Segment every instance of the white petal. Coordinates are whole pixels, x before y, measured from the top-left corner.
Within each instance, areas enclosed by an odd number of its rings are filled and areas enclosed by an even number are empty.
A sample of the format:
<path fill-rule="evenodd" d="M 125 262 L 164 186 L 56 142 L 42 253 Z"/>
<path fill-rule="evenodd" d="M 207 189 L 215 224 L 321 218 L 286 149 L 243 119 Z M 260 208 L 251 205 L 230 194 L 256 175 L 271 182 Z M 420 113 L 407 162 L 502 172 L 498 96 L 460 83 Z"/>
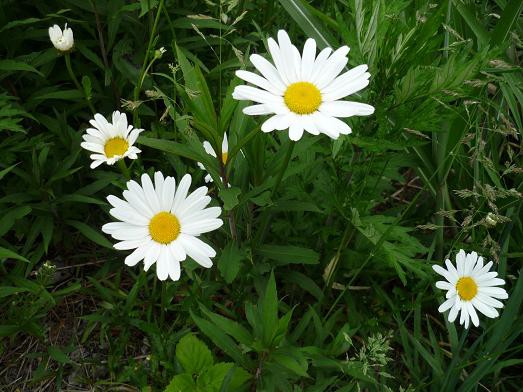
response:
<path fill-rule="evenodd" d="M 162 210 L 167 211 L 171 211 L 172 205 L 174 199 L 176 188 L 176 180 L 172 177 L 168 176 L 165 180 L 160 199 L 160 205 Z"/>
<path fill-rule="evenodd" d="M 474 307 L 470 301 L 467 301 L 466 303 L 468 312 L 470 316 L 472 322 L 474 326 L 478 327 L 479 325 L 479 319 Z"/>
<path fill-rule="evenodd" d="M 317 74 L 313 77 L 312 82 L 321 90 L 326 87 L 336 78 L 346 65 L 348 61 L 347 55 L 350 49 L 346 46 L 342 46 L 335 51 L 333 53 L 326 62 L 326 63 L 321 72 Z"/>
<path fill-rule="evenodd" d="M 210 268 L 213 264 L 210 258 L 216 255 L 215 251 L 208 245 L 199 239 L 195 237 L 189 235 L 185 235 L 181 234 L 179 238 L 180 238 L 180 242 L 183 246 L 188 256 L 190 257 L 203 267 Z"/>
<path fill-rule="evenodd" d="M 146 238 L 149 236 L 149 231 L 147 227 L 141 226 L 133 226 L 129 225 L 129 227 L 115 231 L 110 235 L 115 239 L 121 241 L 125 241 L 138 240 Z"/>
<path fill-rule="evenodd" d="M 332 52 L 332 48 L 328 47 L 322 50 L 318 55 L 315 60 L 310 78 L 310 80 L 314 80 L 317 76 L 317 75 L 321 73 L 329 57 Z"/>
<path fill-rule="evenodd" d="M 178 208 L 186 198 L 189 189 L 192 181 L 192 178 L 190 174 L 185 174 L 182 178 L 178 186 L 173 202 L 171 209 L 171 213 L 177 214 Z"/>
<path fill-rule="evenodd" d="M 150 246 L 150 242 L 146 244 L 141 246 L 137 248 L 129 255 L 125 258 L 125 264 L 132 267 L 139 263 L 140 261 L 144 259 L 146 253 Z"/>
<path fill-rule="evenodd" d="M 474 298 L 472 301 L 473 306 L 480 312 L 486 316 L 490 318 L 495 318 L 499 316 L 499 312 L 494 308 L 477 299 L 478 298 Z"/>
<path fill-rule="evenodd" d="M 329 102 L 323 102 L 318 109 L 318 110 L 326 115 L 337 117 L 349 117 L 357 115 L 360 116 L 365 116 L 370 115 L 374 113 L 374 107 L 370 105 L 362 103 L 346 101 L 333 101 Z"/>
<path fill-rule="evenodd" d="M 322 90 L 322 94 L 330 94 L 339 89 L 340 86 L 343 86 L 355 81 L 362 77 L 369 67 L 365 64 L 356 67 L 344 73 L 336 78 L 328 85 Z"/>
<path fill-rule="evenodd" d="M 441 314 L 442 313 L 446 311 L 452 307 L 454 305 L 455 301 L 454 299 L 448 299 L 445 301 L 439 306 L 438 310 Z"/>
<path fill-rule="evenodd" d="M 461 308 L 461 304 L 458 298 L 456 296 L 454 299 L 454 304 L 451 309 L 448 316 L 448 321 L 452 323 L 453 322 L 455 321 L 459 311 Z"/>
<path fill-rule="evenodd" d="M 284 90 L 275 86 L 271 83 L 265 78 L 261 76 L 251 72 L 242 70 L 239 70 L 235 72 L 236 76 L 245 81 L 263 89 L 273 94 L 283 96 Z"/>
<path fill-rule="evenodd" d="M 251 86 L 243 85 L 239 85 L 241 86 L 236 86 L 233 92 L 233 98 L 237 100 L 249 100 L 255 102 L 269 104 L 279 104 L 283 103 L 283 97 L 264 90 L 259 89 Z"/>
<path fill-rule="evenodd" d="M 157 261 L 161 251 L 163 244 L 155 243 L 157 242 L 151 240 L 150 245 L 145 254 L 144 263 L 144 270 L 146 271 Z"/>
<path fill-rule="evenodd" d="M 333 89 L 332 93 L 322 93 L 322 97 L 323 101 L 333 101 L 338 100 L 347 96 L 355 93 L 361 90 L 369 85 L 369 80 L 370 74 L 366 73 L 359 78 L 349 83 L 345 84 L 338 84 L 336 89 Z"/>
<path fill-rule="evenodd" d="M 491 297 L 499 299 L 507 299 L 508 295 L 506 291 L 502 288 L 496 287 L 480 287 L 482 286 L 478 287 L 478 292 L 484 294 L 485 294 Z"/>
<path fill-rule="evenodd" d="M 170 251 L 176 261 L 183 261 L 185 260 L 187 256 L 184 248 L 179 241 L 174 241 L 169 244 Z"/>
<path fill-rule="evenodd" d="M 250 56 L 250 61 L 265 78 L 273 85 L 279 90 L 284 91 L 286 87 L 286 83 L 282 79 L 282 77 L 274 65 L 260 55 L 254 54 Z"/>
<path fill-rule="evenodd" d="M 149 242 L 151 240 L 148 238 L 144 238 L 136 240 L 122 241 L 117 243 L 113 245 L 115 249 L 120 250 L 127 250 L 134 249 L 138 247 L 142 246 Z"/>
<path fill-rule="evenodd" d="M 171 258 L 169 264 L 169 276 L 173 281 L 177 281 L 180 279 L 181 273 L 181 268 L 180 263 L 177 259 Z"/>
<path fill-rule="evenodd" d="M 452 279 L 450 281 L 451 284 L 455 285 L 455 284 L 459 278 L 457 270 L 449 259 L 446 259 L 445 262 L 447 269 Z"/>
<path fill-rule="evenodd" d="M 503 279 L 497 278 L 493 278 L 485 281 L 477 282 L 479 287 L 485 287 L 500 286 L 505 284 L 505 282 Z"/>
<path fill-rule="evenodd" d="M 227 133 L 224 133 L 222 141 L 222 153 L 228 153 L 228 142 Z"/>
<path fill-rule="evenodd" d="M 216 158 L 217 156 L 215 151 L 211 145 L 208 141 L 204 141 L 203 144 L 204 149 L 207 153 L 208 154 Z"/>
<path fill-rule="evenodd" d="M 270 132 L 274 130 L 283 130 L 289 128 L 291 121 L 293 117 L 291 113 L 287 114 L 278 114 L 271 117 L 265 121 L 262 125 L 261 130 L 264 132 Z"/>
<path fill-rule="evenodd" d="M 242 112 L 247 115 L 263 115 L 270 114 L 274 113 L 270 105 L 266 104 L 255 104 L 257 105 L 253 105 L 243 108 Z"/>
<path fill-rule="evenodd" d="M 301 80 L 310 80 L 312 74 L 316 52 L 316 43 L 314 39 L 310 38 L 305 42 L 302 55 L 301 68 Z"/>
<path fill-rule="evenodd" d="M 149 224 L 149 220 L 143 216 L 137 213 L 134 209 L 128 208 L 129 209 L 118 208 L 114 208 L 109 211 L 112 216 L 121 221 L 136 225 L 141 225 L 146 226 Z"/>
<path fill-rule="evenodd" d="M 148 204 L 153 212 L 157 213 L 161 211 L 158 196 L 155 190 L 151 179 L 148 174 L 144 173 L 141 177 L 142 186 L 144 194 Z"/>
<path fill-rule="evenodd" d="M 303 134 L 304 130 L 304 129 L 300 121 L 296 121 L 292 123 L 291 122 L 289 129 L 289 137 L 292 141 L 296 141 L 300 140 Z"/>
<path fill-rule="evenodd" d="M 217 229 L 223 225 L 223 221 L 220 219 L 208 219 L 192 222 L 181 226 L 181 232 L 190 235 L 199 235 L 203 233 L 209 232 Z"/>
<path fill-rule="evenodd" d="M 444 281 L 437 281 L 435 285 L 438 288 L 444 290 L 448 290 L 452 289 L 453 285 L 451 283 Z"/>
<path fill-rule="evenodd" d="M 504 307 L 503 303 L 494 298 L 493 298 L 488 295 L 478 292 L 475 298 L 476 299 L 487 305 L 491 307 L 498 308 L 502 308 Z"/>
<path fill-rule="evenodd" d="M 156 264 L 157 276 L 160 281 L 166 280 L 169 274 L 171 254 L 167 245 L 161 246 L 159 257 Z"/>
<path fill-rule="evenodd" d="M 284 30 L 278 30 L 278 42 L 280 50 L 280 54 L 282 58 L 282 65 L 285 71 L 285 74 L 289 83 L 295 83 L 298 79 L 298 75 L 296 72 L 299 66 L 301 69 L 301 58 L 300 62 L 296 63 L 296 58 L 295 53 L 296 47 L 292 44 L 288 35 Z M 299 51 L 298 54 L 299 57 Z"/>

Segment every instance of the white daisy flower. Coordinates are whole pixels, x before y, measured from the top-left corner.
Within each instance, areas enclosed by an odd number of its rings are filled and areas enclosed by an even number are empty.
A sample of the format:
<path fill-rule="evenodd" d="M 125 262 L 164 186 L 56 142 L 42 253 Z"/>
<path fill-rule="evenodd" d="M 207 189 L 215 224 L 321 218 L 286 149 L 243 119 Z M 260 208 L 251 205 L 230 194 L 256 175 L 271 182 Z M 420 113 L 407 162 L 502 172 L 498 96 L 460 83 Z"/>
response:
<path fill-rule="evenodd" d="M 233 93 L 233 98 L 239 100 L 249 100 L 258 103 L 242 110 L 246 115 L 273 115 L 262 124 L 261 130 L 265 132 L 289 129 L 289 139 L 296 141 L 300 139 L 305 131 L 315 135 L 323 133 L 336 140 L 340 134 L 351 134 L 351 128 L 338 117 L 362 116 L 374 113 L 374 107 L 363 103 L 345 101 L 340 99 L 364 89 L 369 83 L 368 65 L 360 65 L 340 75 L 347 64 L 349 47 L 344 46 L 334 51 L 330 48 L 324 48 L 316 57 L 316 42 L 311 37 L 306 41 L 301 55 L 296 47 L 291 42 L 288 35 L 283 29 L 278 34 L 278 43 L 272 38 L 268 38 L 268 45 L 274 64 L 257 54 L 250 55 L 250 61 L 262 75 L 242 70 L 237 71 L 235 75 L 257 87 L 245 85 L 237 86 Z"/>
<path fill-rule="evenodd" d="M 135 250 L 125 258 L 125 265 L 134 266 L 144 259 L 144 267 L 146 271 L 156 262 L 157 278 L 163 281 L 169 277 L 175 281 L 180 279 L 180 264 L 188 255 L 204 268 L 210 268 L 213 264 L 210 258 L 216 255 L 214 249 L 197 237 L 202 234 L 219 228 L 223 223 L 219 217 L 221 213 L 221 207 L 206 207 L 212 199 L 207 195 L 208 188 L 203 186 L 188 195 L 192 178 L 188 173 L 182 178 L 177 187 L 174 177 L 164 177 L 161 172 L 155 172 L 154 177 L 154 185 L 148 174 L 141 175 L 141 185 L 132 180 L 127 183 L 127 189 L 123 193 L 124 200 L 111 195 L 107 199 L 113 207 L 109 213 L 121 222 L 106 223 L 101 230 L 120 241 L 113 246 L 120 250 Z"/>
<path fill-rule="evenodd" d="M 87 150 L 95 153 L 89 156 L 93 161 L 90 167 L 93 169 L 105 162 L 109 165 L 112 165 L 119 160 L 126 157 L 133 159 L 137 159 L 137 154 L 142 151 L 133 145 L 143 129 L 133 128 L 133 126 L 128 124 L 126 114 L 115 110 L 112 115 L 112 123 L 108 122 L 101 114 L 96 113 L 90 123 L 95 128 L 87 128 L 86 132 L 83 136 L 84 141 L 80 146 Z"/>
<path fill-rule="evenodd" d="M 456 257 L 456 269 L 449 259 L 445 261 L 447 269 L 437 265 L 431 266 L 437 273 L 443 276 L 447 281 L 436 281 L 436 287 L 447 291 L 446 296 L 447 300 L 437 310 L 442 313 L 450 309 L 448 317 L 448 322 L 454 322 L 460 311 L 460 324 L 464 324 L 465 328 L 469 327 L 469 318 L 475 326 L 479 326 L 479 319 L 476 310 L 490 318 L 494 318 L 500 316 L 496 308 L 502 308 L 503 304 L 496 299 L 505 299 L 509 296 L 504 289 L 496 286 L 504 285 L 505 281 L 497 277 L 497 272 L 488 272 L 493 264 L 492 260 L 483 266 L 483 258 L 475 252 L 466 254 L 464 250 L 460 250 Z"/>
<path fill-rule="evenodd" d="M 227 135 L 225 132 L 222 143 L 222 149 L 221 160 L 224 166 L 226 165 L 228 158 L 228 142 Z M 207 141 L 203 141 L 203 147 L 207 153 L 217 159 L 217 155 L 210 143 Z M 205 183 L 213 182 L 213 180 L 209 173 L 205 177 Z M 205 170 L 204 165 L 200 162 L 196 163 L 200 169 Z"/>
<path fill-rule="evenodd" d="M 62 52 L 67 52 L 71 50 L 74 44 L 73 32 L 71 28 L 68 28 L 66 22 L 63 32 L 59 26 L 55 24 L 48 29 L 50 39 L 55 48 Z"/>

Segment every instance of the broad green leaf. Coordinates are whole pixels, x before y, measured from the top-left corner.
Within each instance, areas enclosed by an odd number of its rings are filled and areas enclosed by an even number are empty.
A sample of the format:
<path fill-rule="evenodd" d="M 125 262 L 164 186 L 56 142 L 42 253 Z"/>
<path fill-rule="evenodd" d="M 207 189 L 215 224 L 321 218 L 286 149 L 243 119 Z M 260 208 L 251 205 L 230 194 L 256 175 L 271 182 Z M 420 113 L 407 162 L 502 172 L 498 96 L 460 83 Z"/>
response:
<path fill-rule="evenodd" d="M 193 334 L 188 334 L 182 337 L 176 347 L 176 357 L 186 372 L 190 374 L 202 374 L 203 370 L 208 367 L 213 365 L 212 354 L 206 345 Z"/>
<path fill-rule="evenodd" d="M 231 242 L 225 246 L 218 260 L 218 268 L 221 274 L 224 279 L 228 284 L 232 283 L 235 279 L 240 269 L 241 263 L 245 258 L 244 252 L 240 250 L 238 246 L 235 242 Z"/>
<path fill-rule="evenodd" d="M 224 204 L 224 209 L 225 211 L 229 211 L 231 210 L 238 205 L 239 201 L 238 198 L 241 192 L 241 189 L 234 187 L 230 187 L 228 188 L 224 188 L 220 190 L 219 195 L 222 200 Z"/>
<path fill-rule="evenodd" d="M 277 261 L 277 265 L 296 264 L 317 264 L 319 261 L 319 254 L 311 249 L 290 245 L 286 246 L 274 245 L 263 245 L 256 249 L 256 252 L 262 256 Z"/>
<path fill-rule="evenodd" d="M 42 73 L 30 65 L 24 62 L 8 59 L 4 60 L 0 60 L 0 71 L 7 71 L 7 73 L 24 71 L 28 72 L 32 72 L 44 77 Z"/>
<path fill-rule="evenodd" d="M 191 374 L 180 374 L 173 377 L 170 383 L 164 391 L 165 392 L 199 392 L 193 379 Z"/>
<path fill-rule="evenodd" d="M 274 271 L 271 271 L 263 296 L 261 299 L 258 310 L 262 320 L 262 330 L 264 343 L 267 347 L 271 345 L 277 329 L 278 327 L 278 301 Z"/>

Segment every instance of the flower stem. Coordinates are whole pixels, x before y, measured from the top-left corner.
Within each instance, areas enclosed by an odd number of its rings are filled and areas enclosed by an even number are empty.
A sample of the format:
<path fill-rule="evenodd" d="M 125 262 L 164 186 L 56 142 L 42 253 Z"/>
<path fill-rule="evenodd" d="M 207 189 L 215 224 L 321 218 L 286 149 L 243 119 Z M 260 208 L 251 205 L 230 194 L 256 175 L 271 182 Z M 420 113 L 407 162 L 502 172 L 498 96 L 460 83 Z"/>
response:
<path fill-rule="evenodd" d="M 76 77 L 72 69 L 70 58 L 70 53 L 65 53 L 64 56 L 66 67 L 71 78 L 77 89 L 81 92 L 85 99 L 87 103 L 87 104 L 94 115 L 96 111 L 94 107 Z"/>
<path fill-rule="evenodd" d="M 153 45 L 154 38 L 158 23 L 159 23 L 160 15 L 164 4 L 164 0 L 160 0 L 160 1 L 156 15 L 151 31 L 147 48 L 146 50 L 144 59 L 137 83 L 134 90 L 133 101 L 136 103 L 138 100 L 142 85 L 148 70 L 148 66 L 149 54 Z M 140 126 L 140 123 L 136 107 L 133 112 L 133 122 L 136 126 Z"/>
<path fill-rule="evenodd" d="M 270 198 L 272 199 L 276 193 L 287 169 L 293 153 L 294 147 L 296 143 L 290 140 L 285 157 L 279 172 L 276 178 L 273 188 L 272 187 Z M 263 240 L 265 236 L 268 225 L 272 214 L 267 210 L 265 210 L 261 218 L 260 230 L 255 242 L 256 244 L 260 244 Z"/>
<path fill-rule="evenodd" d="M 123 158 L 117 161 L 117 162 L 120 169 L 126 180 L 131 180 L 130 171 L 126 164 L 124 159 Z"/>

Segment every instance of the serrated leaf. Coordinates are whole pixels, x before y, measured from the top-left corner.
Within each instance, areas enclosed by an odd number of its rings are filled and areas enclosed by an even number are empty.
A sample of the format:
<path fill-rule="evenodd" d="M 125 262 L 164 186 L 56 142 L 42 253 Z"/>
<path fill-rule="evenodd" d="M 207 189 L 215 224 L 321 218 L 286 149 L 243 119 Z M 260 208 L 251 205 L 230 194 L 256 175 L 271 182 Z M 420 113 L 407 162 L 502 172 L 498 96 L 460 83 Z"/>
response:
<path fill-rule="evenodd" d="M 205 368 L 213 365 L 213 360 L 211 352 L 206 345 L 193 334 L 188 334 L 181 338 L 176 347 L 176 357 L 186 372 L 190 374 L 201 374 Z"/>

